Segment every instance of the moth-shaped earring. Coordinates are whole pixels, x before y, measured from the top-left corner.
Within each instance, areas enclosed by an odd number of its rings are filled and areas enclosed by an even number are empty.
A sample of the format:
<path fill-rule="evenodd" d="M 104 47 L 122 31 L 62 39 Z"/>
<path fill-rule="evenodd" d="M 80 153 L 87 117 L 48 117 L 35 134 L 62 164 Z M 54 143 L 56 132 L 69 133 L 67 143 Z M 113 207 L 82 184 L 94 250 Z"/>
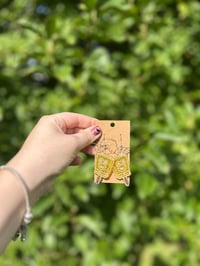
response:
<path fill-rule="evenodd" d="M 115 174 L 117 179 L 122 180 L 123 180 L 125 185 L 128 186 L 130 185 L 130 177 L 131 173 L 129 167 L 128 159 L 126 155 L 125 155 L 122 154 L 117 157 L 116 158 L 114 162 L 113 171 Z"/>
<path fill-rule="evenodd" d="M 95 181 L 96 184 L 100 184 L 101 183 L 103 179 L 108 179 L 110 176 L 111 175 L 114 163 L 114 159 L 110 156 L 108 156 L 104 154 L 97 154 L 97 156 L 95 158 L 95 173 L 97 177 Z"/>
<path fill-rule="evenodd" d="M 120 133 L 120 144 L 121 142 L 119 149 L 117 157 L 116 156 L 113 168 L 113 171 L 115 175 L 118 180 L 123 180 L 126 187 L 130 185 L 130 177 L 131 175 L 129 161 L 129 149 L 128 149 L 122 145 L 122 136 Z"/>

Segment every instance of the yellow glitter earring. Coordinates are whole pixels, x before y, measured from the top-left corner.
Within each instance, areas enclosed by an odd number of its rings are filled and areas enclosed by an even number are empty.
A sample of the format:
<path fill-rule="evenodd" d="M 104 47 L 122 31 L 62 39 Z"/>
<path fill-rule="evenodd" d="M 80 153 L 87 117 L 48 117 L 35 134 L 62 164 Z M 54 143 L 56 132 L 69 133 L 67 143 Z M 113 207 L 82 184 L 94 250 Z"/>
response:
<path fill-rule="evenodd" d="M 112 170 L 114 163 L 114 159 L 110 156 L 103 154 L 97 154 L 96 158 L 95 159 L 95 173 L 97 177 L 95 181 L 96 184 L 100 184 L 101 183 L 103 179 L 108 179 L 110 176 L 112 172 Z"/>
<path fill-rule="evenodd" d="M 126 186 L 129 186 L 130 184 L 130 177 L 131 173 L 129 167 L 128 159 L 126 155 L 125 155 L 122 154 L 117 157 L 116 158 L 114 162 L 113 168 L 113 172 L 115 173 L 117 179 L 122 180 L 123 180 Z"/>

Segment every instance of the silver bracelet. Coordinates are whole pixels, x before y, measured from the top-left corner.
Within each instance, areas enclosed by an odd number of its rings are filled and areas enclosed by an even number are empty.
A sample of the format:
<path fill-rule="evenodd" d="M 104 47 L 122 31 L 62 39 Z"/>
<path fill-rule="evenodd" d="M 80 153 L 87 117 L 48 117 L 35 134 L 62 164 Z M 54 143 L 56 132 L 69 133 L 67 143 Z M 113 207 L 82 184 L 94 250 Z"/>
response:
<path fill-rule="evenodd" d="M 4 166 L 0 166 L 0 170 L 6 170 L 13 174 L 20 182 L 24 191 L 26 204 L 26 210 L 23 219 L 23 221 L 16 233 L 13 239 L 14 240 L 15 240 L 20 236 L 21 241 L 25 241 L 26 239 L 26 235 L 27 225 L 31 222 L 33 217 L 31 209 L 31 207 L 30 203 L 28 190 L 29 190 L 23 178 L 19 172 L 15 169 L 14 168 L 9 166 L 3 165 Z"/>

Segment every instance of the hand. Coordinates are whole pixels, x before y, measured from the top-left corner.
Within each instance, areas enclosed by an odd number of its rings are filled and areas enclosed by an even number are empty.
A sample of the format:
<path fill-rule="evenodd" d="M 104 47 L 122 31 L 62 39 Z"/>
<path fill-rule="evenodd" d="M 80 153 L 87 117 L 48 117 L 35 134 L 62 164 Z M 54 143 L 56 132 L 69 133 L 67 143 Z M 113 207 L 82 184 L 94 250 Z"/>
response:
<path fill-rule="evenodd" d="M 63 171 L 68 165 L 76 165 L 81 163 L 81 158 L 76 154 L 80 151 L 90 154 L 93 154 L 93 146 L 90 145 L 101 136 L 101 131 L 99 127 L 95 126 L 97 120 L 88 116 L 72 113 L 60 113 L 47 116 L 41 118 L 27 138 L 24 144 L 20 150 L 12 160 L 7 164 L 17 169 L 25 179 L 32 194 L 33 201 L 44 193 L 48 190 L 48 185 L 49 177 L 57 175 Z"/>

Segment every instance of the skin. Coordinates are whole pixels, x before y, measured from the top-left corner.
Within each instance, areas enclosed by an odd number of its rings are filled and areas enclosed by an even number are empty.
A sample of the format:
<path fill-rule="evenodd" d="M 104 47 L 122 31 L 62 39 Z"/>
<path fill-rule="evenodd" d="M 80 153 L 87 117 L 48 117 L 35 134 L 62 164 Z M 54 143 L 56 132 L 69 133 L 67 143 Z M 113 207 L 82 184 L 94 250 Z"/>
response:
<path fill-rule="evenodd" d="M 69 165 L 78 165 L 82 162 L 81 157 L 77 155 L 80 151 L 92 155 L 94 152 L 94 148 L 91 144 L 101 136 L 101 130 L 95 125 L 97 120 L 93 118 L 84 115 L 73 113 L 68 113 L 68 112 L 45 116 L 41 118 L 31 132 L 18 152 L 6 165 L 13 167 L 21 174 L 28 187 L 31 205 L 35 204 L 39 198 L 47 192 L 51 187 L 55 177 L 65 170 Z M 18 180 L 13 174 L 6 170 L 2 170 L 0 173 L 0 253 L 2 253 L 10 241 L 21 224 L 25 210 L 25 200 L 22 186 Z"/>

